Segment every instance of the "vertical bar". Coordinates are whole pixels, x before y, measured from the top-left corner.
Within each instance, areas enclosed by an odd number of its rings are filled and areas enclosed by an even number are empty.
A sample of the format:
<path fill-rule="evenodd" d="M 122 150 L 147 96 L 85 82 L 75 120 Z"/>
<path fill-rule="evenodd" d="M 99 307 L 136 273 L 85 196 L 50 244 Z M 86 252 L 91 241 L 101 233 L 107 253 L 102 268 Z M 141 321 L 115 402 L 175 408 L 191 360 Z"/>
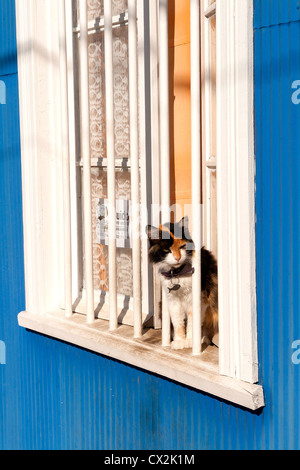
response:
<path fill-rule="evenodd" d="M 80 199 L 80 192 L 79 179 L 77 175 L 81 168 L 77 166 L 76 143 L 76 120 L 75 97 L 74 90 L 77 85 L 74 72 L 74 52 L 73 13 L 73 0 L 65 0 L 66 4 L 65 13 L 66 11 L 66 32 L 68 80 L 68 96 L 69 118 L 69 128 L 70 174 L 70 182 L 71 186 L 70 190 L 71 208 L 71 222 L 72 244 L 72 296 L 73 300 L 78 297 L 81 286 L 82 272 L 83 268 L 80 263 L 80 258 L 79 254 L 81 245 L 80 240 L 82 221 L 80 220 L 78 208 Z M 76 34 L 76 42 L 78 37 Z"/>
<path fill-rule="evenodd" d="M 211 84 L 211 51 L 210 28 L 210 21 L 205 17 L 209 1 L 207 0 L 202 0 L 201 19 L 202 47 L 201 51 L 202 53 L 202 81 L 201 86 L 204 122 L 204 126 L 202 130 L 203 134 L 202 138 L 203 148 L 202 168 L 203 170 L 203 192 L 205 203 L 205 224 L 206 230 L 205 234 L 206 236 L 204 242 L 206 247 L 210 249 L 209 241 L 210 239 L 210 206 L 208 203 L 208 197 L 210 185 L 210 172 L 207 167 L 207 163 L 210 159 L 211 155 L 211 134 L 211 121 L 212 118 L 211 113 L 211 93 L 212 89 Z"/>
<path fill-rule="evenodd" d="M 128 0 L 128 37 L 129 59 L 129 86 L 130 108 L 130 151 L 131 173 L 131 201 L 132 205 L 131 224 L 132 253 L 133 271 L 133 296 L 134 318 L 134 337 L 138 338 L 142 336 L 142 307 L 141 284 L 141 251 L 139 214 L 140 204 L 139 189 L 140 185 L 139 152 L 138 115 L 138 70 L 137 47 L 137 29 L 136 6 L 136 0 Z"/>
<path fill-rule="evenodd" d="M 104 30 L 105 52 L 105 83 L 106 105 L 107 166 L 108 207 L 109 212 L 108 223 L 108 227 L 109 243 L 108 247 L 109 259 L 109 302 L 110 324 L 110 331 L 116 330 L 118 325 L 117 302 L 117 274 L 116 251 L 116 200 L 115 193 L 116 189 L 115 176 L 115 160 L 114 149 L 115 145 L 114 138 L 114 102 L 113 71 L 113 43 L 112 20 L 112 4 L 111 0 L 104 0 Z"/>
<path fill-rule="evenodd" d="M 162 223 L 169 223 L 170 215 L 170 144 L 169 121 L 169 62 L 168 39 L 168 0 L 159 0 L 159 58 L 160 76 L 159 81 L 160 103 L 160 149 L 161 171 L 161 205 Z M 162 292 L 162 346 L 170 346 L 171 330 L 170 316 L 168 310 L 164 292 Z"/>
<path fill-rule="evenodd" d="M 160 222 L 159 206 L 161 201 L 161 184 L 160 145 L 159 110 L 159 38 L 158 15 L 158 1 L 149 2 L 149 43 L 150 55 L 149 87 L 151 88 L 150 99 L 150 106 L 151 152 L 150 170 L 151 174 L 151 195 L 152 207 L 150 212 L 151 216 L 151 222 L 154 226 L 158 226 Z M 162 291 L 160 279 L 155 266 L 153 272 L 153 276 L 154 290 L 153 294 L 154 302 L 154 329 L 162 329 L 161 307 L 162 303 Z"/>
<path fill-rule="evenodd" d="M 64 224 L 64 287 L 65 309 L 65 316 L 69 319 L 72 315 L 72 248 L 71 239 L 71 218 L 70 175 L 70 168 L 69 129 L 69 116 L 68 93 L 67 49 L 66 34 L 66 21 L 65 0 L 59 2 L 60 13 L 59 11 L 59 60 L 60 72 L 62 125 L 61 133 L 62 141 L 62 154 L 63 176 L 63 202 Z"/>
<path fill-rule="evenodd" d="M 193 355 L 200 355 L 201 351 L 201 240 L 202 225 L 201 220 L 201 129 L 200 106 L 201 102 L 200 97 L 200 7 L 199 0 L 190 0 L 191 58 L 191 147 L 192 169 L 192 208 L 193 230 L 193 238 L 195 245 L 194 264 L 195 272 L 193 278 L 192 288 L 193 310 Z"/>
<path fill-rule="evenodd" d="M 150 51 L 153 46 L 153 39 L 150 35 L 150 6 L 149 2 L 144 2 L 136 1 L 137 29 L 138 59 L 138 100 L 139 104 L 138 111 L 140 170 L 140 235 L 145 234 L 143 229 L 149 222 L 149 218 L 153 201 L 152 194 L 152 159 L 151 138 L 152 134 L 151 121 L 151 96 L 152 90 L 150 78 Z M 154 308 L 153 283 L 153 274 L 148 255 L 148 242 L 147 238 L 141 236 L 141 259 L 142 273 L 141 282 L 142 304 L 142 312 L 147 314 L 152 313 Z M 156 157 L 160 152 L 155 152 Z M 154 40 L 156 41 L 157 34 Z"/>
<path fill-rule="evenodd" d="M 205 167 L 206 177 L 205 175 L 206 183 L 205 193 L 206 215 L 206 240 L 205 245 L 208 250 L 212 250 L 212 206 L 211 208 L 212 202 L 212 172 L 210 168 L 209 167 L 208 169 L 206 164 Z"/>
<path fill-rule="evenodd" d="M 94 297 L 93 274 L 92 220 L 92 211 L 91 205 L 92 201 L 91 192 L 91 169 L 90 146 L 90 121 L 89 98 L 89 73 L 88 50 L 88 29 L 87 6 L 86 0 L 80 0 L 80 99 L 81 121 L 81 157 L 83 161 L 83 190 L 84 212 L 84 233 L 85 255 L 85 271 L 86 293 L 86 306 L 87 322 L 91 324 L 94 320 Z"/>

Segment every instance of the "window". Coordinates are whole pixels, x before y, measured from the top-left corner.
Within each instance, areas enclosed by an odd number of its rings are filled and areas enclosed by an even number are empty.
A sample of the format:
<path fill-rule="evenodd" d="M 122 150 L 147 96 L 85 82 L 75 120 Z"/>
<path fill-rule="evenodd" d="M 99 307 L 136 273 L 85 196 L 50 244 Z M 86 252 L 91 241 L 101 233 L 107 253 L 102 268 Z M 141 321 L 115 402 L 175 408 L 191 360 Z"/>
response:
<path fill-rule="evenodd" d="M 218 257 L 220 334 L 219 349 L 211 346 L 199 355 L 199 341 L 194 341 L 193 350 L 173 351 L 169 348 L 171 328 L 160 287 L 148 261 L 146 236 L 133 236 L 129 226 L 137 227 L 134 233 L 141 233 L 151 214 L 154 225 L 160 222 L 158 216 L 170 217 L 170 171 L 168 49 L 168 1 L 146 2 L 139 0 L 86 0 L 35 3 L 16 0 L 20 94 L 26 295 L 26 311 L 19 314 L 20 325 L 134 365 L 252 409 L 264 406 L 262 387 L 258 385 L 257 366 L 254 241 L 254 156 L 253 151 L 252 4 L 251 0 L 201 1 L 191 0 L 191 65 L 192 199 L 192 221 L 201 220 L 199 209 L 202 199 L 204 204 L 204 225 L 194 228 L 193 237 L 200 244 L 202 238 Z M 201 303 L 197 274 L 193 279 L 194 307 Z M 202 328 L 195 315 L 194 332 Z M 200 258 L 196 255 L 195 266 L 199 274 Z M 106 216 L 112 206 L 115 217 Z M 163 314 L 161 324 L 160 306 L 162 301 Z M 151 213 L 156 204 L 160 211 Z"/>

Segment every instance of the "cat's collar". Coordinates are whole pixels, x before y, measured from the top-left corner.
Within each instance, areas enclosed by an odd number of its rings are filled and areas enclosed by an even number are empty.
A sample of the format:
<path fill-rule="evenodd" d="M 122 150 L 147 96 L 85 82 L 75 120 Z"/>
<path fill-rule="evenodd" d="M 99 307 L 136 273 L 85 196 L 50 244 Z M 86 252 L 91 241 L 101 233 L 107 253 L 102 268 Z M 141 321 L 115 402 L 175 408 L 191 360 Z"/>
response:
<path fill-rule="evenodd" d="M 196 269 L 191 266 L 186 264 L 184 264 L 178 268 L 174 268 L 167 272 L 161 272 L 161 274 L 165 277 L 169 279 L 176 278 L 178 278 L 184 275 L 189 274 L 194 274 L 195 270 Z"/>

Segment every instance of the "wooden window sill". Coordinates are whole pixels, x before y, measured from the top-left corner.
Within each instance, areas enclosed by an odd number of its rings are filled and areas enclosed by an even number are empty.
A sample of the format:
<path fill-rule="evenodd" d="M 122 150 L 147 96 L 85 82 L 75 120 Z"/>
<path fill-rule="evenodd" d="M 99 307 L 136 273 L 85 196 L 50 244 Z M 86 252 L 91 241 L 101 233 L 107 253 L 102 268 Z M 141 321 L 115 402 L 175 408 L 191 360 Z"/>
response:
<path fill-rule="evenodd" d="M 192 356 L 190 350 L 176 351 L 161 346 L 161 330 L 144 329 L 143 339 L 133 339 L 132 327 L 121 324 L 116 332 L 109 332 L 109 324 L 106 320 L 98 319 L 92 324 L 87 324 L 85 315 L 75 314 L 69 319 L 65 318 L 63 310 L 41 316 L 27 312 L 21 312 L 18 316 L 19 325 L 28 329 L 75 345 L 108 357 L 113 358 L 167 378 L 227 401 L 251 410 L 256 410 L 264 406 L 263 390 L 261 385 L 251 384 L 229 377 L 221 376 L 218 371 L 218 349 L 213 346 L 208 347 L 199 357 Z"/>

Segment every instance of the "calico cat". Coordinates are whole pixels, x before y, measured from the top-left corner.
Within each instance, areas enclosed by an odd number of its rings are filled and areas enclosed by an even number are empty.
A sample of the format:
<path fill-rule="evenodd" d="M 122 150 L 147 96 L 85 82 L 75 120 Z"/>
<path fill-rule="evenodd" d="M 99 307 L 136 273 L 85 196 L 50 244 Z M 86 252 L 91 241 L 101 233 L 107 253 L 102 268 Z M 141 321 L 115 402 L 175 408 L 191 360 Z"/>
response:
<path fill-rule="evenodd" d="M 158 228 L 149 225 L 145 228 L 149 239 L 149 258 L 152 263 L 157 266 L 163 288 L 166 294 L 168 308 L 173 328 L 173 340 L 171 344 L 172 349 L 192 348 L 192 277 L 194 272 L 193 263 L 194 244 L 188 229 L 188 217 L 184 217 L 180 222 L 162 225 Z M 202 342 L 210 344 L 214 335 L 218 332 L 218 294 L 217 271 L 217 263 L 211 252 L 202 247 L 201 252 L 201 280 L 202 302 Z"/>

